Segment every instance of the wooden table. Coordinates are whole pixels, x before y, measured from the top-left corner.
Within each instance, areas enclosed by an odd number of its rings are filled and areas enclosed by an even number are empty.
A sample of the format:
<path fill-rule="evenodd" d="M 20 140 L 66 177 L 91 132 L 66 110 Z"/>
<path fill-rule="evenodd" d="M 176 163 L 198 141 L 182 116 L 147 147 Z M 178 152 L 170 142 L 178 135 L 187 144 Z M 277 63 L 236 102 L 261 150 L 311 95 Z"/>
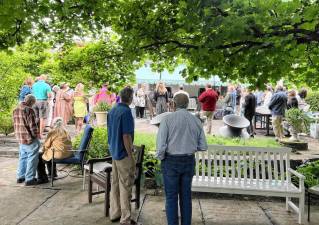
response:
<path fill-rule="evenodd" d="M 266 136 L 269 136 L 270 134 L 270 125 L 271 121 L 270 116 L 271 118 L 271 112 L 267 107 L 261 106 L 256 108 L 255 119 L 254 124 L 255 122 L 255 129 L 259 129 L 266 130 Z M 260 118 L 260 128 L 257 128 L 257 118 Z"/>

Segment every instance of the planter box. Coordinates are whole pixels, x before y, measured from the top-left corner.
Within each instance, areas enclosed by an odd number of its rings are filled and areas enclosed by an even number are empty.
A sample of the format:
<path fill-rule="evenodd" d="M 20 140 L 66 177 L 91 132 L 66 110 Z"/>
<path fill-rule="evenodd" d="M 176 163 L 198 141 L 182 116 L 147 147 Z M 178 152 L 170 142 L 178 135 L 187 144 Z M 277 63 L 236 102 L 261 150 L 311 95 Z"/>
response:
<path fill-rule="evenodd" d="M 95 112 L 96 118 L 96 125 L 100 127 L 105 127 L 107 124 L 107 112 Z"/>

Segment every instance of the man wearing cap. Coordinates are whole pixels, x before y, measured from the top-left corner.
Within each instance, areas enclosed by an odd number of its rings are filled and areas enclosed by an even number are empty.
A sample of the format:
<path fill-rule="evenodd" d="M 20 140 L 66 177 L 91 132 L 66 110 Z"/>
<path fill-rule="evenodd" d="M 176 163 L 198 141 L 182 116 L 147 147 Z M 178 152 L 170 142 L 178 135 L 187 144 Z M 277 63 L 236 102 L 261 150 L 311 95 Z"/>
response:
<path fill-rule="evenodd" d="M 43 133 L 44 129 L 45 126 L 49 108 L 48 104 L 48 99 L 52 97 L 52 91 L 50 86 L 46 82 L 47 76 L 45 75 L 40 75 L 36 83 L 33 84 L 32 89 L 34 95 L 36 99 L 36 102 L 34 106 L 35 113 L 36 113 L 39 120 L 40 130 L 40 137 Z"/>
<path fill-rule="evenodd" d="M 161 167 L 163 175 L 166 198 L 166 213 L 168 225 L 175 225 L 179 224 L 178 219 L 178 198 L 180 207 L 181 221 L 181 225 L 190 225 L 192 218 L 192 208 L 191 189 L 192 179 L 194 175 L 195 160 L 194 153 L 197 151 L 203 151 L 207 150 L 207 144 L 205 134 L 200 120 L 196 117 L 187 111 L 189 100 L 187 95 L 181 93 L 174 96 L 173 100 L 174 102 L 176 111 L 166 116 L 161 120 L 157 137 L 157 148 L 156 157 L 161 160 Z"/>
<path fill-rule="evenodd" d="M 201 104 L 202 102 L 202 108 L 204 116 L 208 117 L 207 118 L 207 133 L 210 134 L 211 132 L 213 115 L 216 108 L 216 104 L 218 99 L 218 95 L 216 91 L 211 88 L 213 87 L 209 84 L 207 84 L 205 88 L 205 92 L 204 92 L 200 95 L 198 99 Z"/>

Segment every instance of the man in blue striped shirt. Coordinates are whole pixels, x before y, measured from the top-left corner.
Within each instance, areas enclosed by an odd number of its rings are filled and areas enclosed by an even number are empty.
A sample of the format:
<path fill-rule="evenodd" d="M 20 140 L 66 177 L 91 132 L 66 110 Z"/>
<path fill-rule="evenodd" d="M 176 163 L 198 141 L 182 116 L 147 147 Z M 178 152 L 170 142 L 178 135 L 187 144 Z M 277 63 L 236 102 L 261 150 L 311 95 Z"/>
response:
<path fill-rule="evenodd" d="M 168 225 L 175 225 L 179 224 L 178 219 L 178 198 L 180 202 L 181 224 L 184 225 L 190 225 L 192 218 L 192 208 L 191 191 L 192 179 L 194 175 L 195 160 L 194 153 L 197 151 L 204 151 L 208 148 L 204 131 L 200 120 L 196 117 L 187 111 L 189 100 L 187 95 L 181 93 L 174 96 L 173 100 L 175 104 L 176 111 L 168 115 L 161 121 L 157 137 L 157 158 L 161 160 L 161 167 L 163 175 L 166 198 L 166 213 Z"/>

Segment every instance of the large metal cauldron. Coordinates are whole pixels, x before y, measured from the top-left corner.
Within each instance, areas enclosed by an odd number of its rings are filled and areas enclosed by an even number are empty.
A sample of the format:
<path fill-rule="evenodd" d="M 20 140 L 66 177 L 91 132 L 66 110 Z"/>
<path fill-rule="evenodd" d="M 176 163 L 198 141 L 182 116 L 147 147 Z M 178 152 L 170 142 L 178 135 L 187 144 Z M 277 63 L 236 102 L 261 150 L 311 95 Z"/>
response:
<path fill-rule="evenodd" d="M 171 112 L 165 112 L 163 113 L 158 115 L 153 118 L 150 122 L 150 124 L 154 125 L 159 126 L 161 122 L 167 115 L 171 114 Z"/>
<path fill-rule="evenodd" d="M 245 118 L 237 115 L 231 114 L 232 115 L 227 115 L 223 117 L 223 121 L 225 124 L 225 126 L 221 127 L 219 130 L 220 135 L 224 137 L 228 137 L 232 138 L 234 137 L 249 138 L 249 134 L 247 132 L 245 128 L 246 128 L 250 125 L 249 121 Z"/>

